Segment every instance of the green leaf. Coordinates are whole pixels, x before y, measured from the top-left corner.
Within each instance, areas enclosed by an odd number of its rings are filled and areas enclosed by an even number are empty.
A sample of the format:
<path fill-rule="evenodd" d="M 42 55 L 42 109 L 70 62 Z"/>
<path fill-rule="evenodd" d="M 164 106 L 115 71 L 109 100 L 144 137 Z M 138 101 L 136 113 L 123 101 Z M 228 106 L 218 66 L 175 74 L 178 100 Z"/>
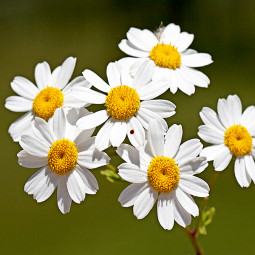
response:
<path fill-rule="evenodd" d="M 212 221 L 213 217 L 215 213 L 215 208 L 213 207 L 203 212 L 201 219 L 201 221 L 199 225 L 199 230 L 198 228 L 199 233 L 203 235 L 207 235 L 207 231 L 206 226 L 208 226 Z"/>
<path fill-rule="evenodd" d="M 122 180 L 120 176 L 114 171 L 112 170 L 107 170 L 109 169 L 100 171 L 101 174 L 106 177 L 107 180 L 113 183 L 113 182 L 117 181 L 121 181 Z"/>

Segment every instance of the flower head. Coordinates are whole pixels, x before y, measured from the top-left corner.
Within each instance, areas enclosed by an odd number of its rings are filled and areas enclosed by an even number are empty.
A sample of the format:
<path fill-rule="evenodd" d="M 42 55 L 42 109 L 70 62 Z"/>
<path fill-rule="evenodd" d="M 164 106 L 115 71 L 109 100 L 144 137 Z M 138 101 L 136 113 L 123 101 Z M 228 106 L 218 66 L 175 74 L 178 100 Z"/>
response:
<path fill-rule="evenodd" d="M 29 194 L 33 194 L 34 199 L 38 202 L 42 202 L 49 198 L 57 186 L 57 198 L 59 210 L 63 213 L 69 212 L 72 200 L 77 203 L 79 203 L 84 200 L 86 194 L 96 194 L 98 188 L 98 184 L 94 176 L 88 169 L 93 169 L 108 164 L 109 160 L 108 155 L 95 149 L 95 137 L 90 137 L 95 129 L 81 131 L 74 125 L 78 118 L 90 113 L 84 109 L 75 109 L 65 110 L 59 107 L 55 112 L 52 118 L 47 123 L 44 119 L 36 117 L 32 126 L 32 134 L 22 136 L 19 142 L 23 150 L 18 153 L 18 158 L 19 164 L 25 167 L 32 168 L 40 167 L 41 169 L 31 176 L 25 185 L 24 190 Z"/>
<path fill-rule="evenodd" d="M 15 121 L 9 128 L 9 132 L 14 141 L 19 141 L 21 136 L 21 135 L 31 133 L 31 123 L 34 121 L 35 117 L 40 117 L 47 121 L 52 117 L 57 108 L 64 107 L 82 107 L 86 104 L 77 101 L 72 95 L 72 89 L 79 86 L 90 87 L 89 83 L 81 76 L 74 79 L 72 82 L 68 83 L 72 75 L 76 62 L 76 58 L 70 57 L 64 61 L 62 65 L 56 68 L 52 73 L 47 62 L 37 64 L 35 71 L 36 86 L 24 77 L 17 76 L 11 83 L 12 89 L 20 96 L 11 96 L 6 99 L 5 107 L 10 110 L 16 112 L 27 112 L 27 113 Z"/>
<path fill-rule="evenodd" d="M 137 147 L 143 145 L 145 140 L 145 133 L 144 128 L 148 129 L 149 122 L 154 119 L 159 119 L 166 131 L 167 125 L 164 119 L 175 114 L 175 106 L 172 102 L 165 100 L 152 100 L 162 93 L 167 89 L 165 80 L 153 82 L 151 79 L 154 72 L 154 65 L 148 61 L 145 61 L 137 72 L 134 78 L 131 77 L 123 66 L 118 63 L 110 63 L 107 67 L 107 76 L 109 85 L 94 73 L 88 69 L 83 72 L 85 79 L 103 93 L 87 88 L 78 88 L 73 92 L 80 101 L 84 100 L 84 102 L 104 105 L 105 109 L 84 117 L 78 120 L 77 124 L 80 129 L 85 129 L 95 127 L 105 122 L 103 126 L 99 131 L 96 138 L 96 146 L 100 151 L 112 145 L 118 147 L 124 140 L 127 135 L 132 144 Z"/>
<path fill-rule="evenodd" d="M 200 67 L 212 63 L 211 55 L 204 53 L 198 53 L 194 50 L 188 48 L 191 44 L 195 36 L 186 32 L 180 32 L 180 27 L 172 23 L 160 29 L 154 33 L 146 29 L 142 30 L 131 27 L 127 33 L 127 39 L 124 39 L 120 42 L 119 47 L 122 51 L 131 56 L 136 58 L 123 58 L 122 60 L 126 65 L 130 66 L 131 73 L 135 73 L 143 60 L 148 59 L 156 65 L 155 72 L 152 78 L 154 80 L 158 80 L 164 78 L 168 80 L 168 87 L 172 93 L 176 92 L 178 88 L 185 93 L 189 95 L 193 94 L 195 91 L 195 85 L 201 87 L 207 87 L 210 82 L 207 76 L 201 72 L 193 68 L 196 67 Z"/>
<path fill-rule="evenodd" d="M 199 212 L 198 208 L 191 195 L 202 197 L 208 197 L 209 187 L 205 181 L 193 175 L 201 173 L 206 168 L 208 164 L 205 157 L 197 157 L 202 149 L 202 145 L 198 139 L 194 139 L 187 141 L 180 145 L 182 137 L 182 125 L 172 125 L 165 135 L 159 122 L 155 120 L 150 123 L 147 143 L 145 146 L 138 149 L 126 144 L 122 144 L 117 150 L 118 155 L 126 162 L 118 166 L 119 174 L 123 179 L 133 183 L 120 193 L 119 201 L 123 207 L 133 206 L 134 215 L 139 219 L 144 218 L 150 211 L 157 201 L 157 213 L 159 222 L 164 229 L 172 229 L 175 220 L 180 225 L 184 227 L 191 223 L 191 215 L 198 216 Z"/>
<path fill-rule="evenodd" d="M 241 187 L 248 187 L 252 179 L 255 183 L 255 165 L 253 157 L 255 156 L 254 146 L 255 126 L 255 106 L 248 107 L 242 114 L 242 105 L 238 95 L 230 95 L 225 99 L 219 99 L 217 107 L 218 111 L 218 114 L 208 107 L 204 107 L 200 113 L 200 115 L 205 125 L 200 126 L 198 134 L 205 142 L 213 144 L 213 145 L 203 149 L 200 155 L 202 156 L 206 156 L 208 161 L 213 160 L 213 164 L 216 171 L 222 171 L 228 166 L 233 156 L 235 157 L 235 163 L 234 170 L 237 181 Z"/>

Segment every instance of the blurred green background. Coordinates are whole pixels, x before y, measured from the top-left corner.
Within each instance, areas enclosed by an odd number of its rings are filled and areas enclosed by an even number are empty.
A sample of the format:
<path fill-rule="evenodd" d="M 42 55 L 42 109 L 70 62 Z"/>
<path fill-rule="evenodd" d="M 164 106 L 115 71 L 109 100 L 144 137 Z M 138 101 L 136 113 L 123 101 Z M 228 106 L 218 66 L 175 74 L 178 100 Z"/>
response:
<path fill-rule="evenodd" d="M 34 69 L 36 64 L 45 60 L 54 68 L 62 63 L 66 57 L 73 56 L 78 58 L 74 76 L 80 75 L 85 68 L 91 69 L 105 79 L 106 64 L 126 56 L 118 48 L 119 41 L 126 37 L 126 33 L 131 26 L 155 30 L 161 21 L 166 25 L 172 22 L 181 26 L 181 30 L 195 34 L 195 39 L 191 47 L 201 52 L 206 52 L 212 55 L 214 63 L 201 69 L 212 80 L 208 89 L 197 88 L 194 95 L 188 96 L 178 91 L 174 96 L 168 92 L 161 97 L 173 101 L 177 106 L 177 114 L 168 120 L 168 124 L 183 124 L 185 140 L 197 137 L 197 127 L 202 124 L 198 113 L 204 105 L 216 109 L 217 100 L 230 94 L 238 93 L 243 103 L 243 108 L 255 103 L 255 49 L 255 1 L 251 0 L 242 1 L 232 0 L 175 0 L 171 1 L 141 0 L 122 1 L 112 0 L 90 1 L 75 0 L 71 1 L 37 0 L 0 0 L 0 28 L 1 34 L 0 47 L 1 107 L 1 129 L 0 214 L 0 254 L 85 254 L 89 255 L 100 254 L 171 254 L 175 255 L 194 254 L 193 247 L 177 223 L 172 231 L 163 230 L 157 220 L 155 207 L 145 219 L 139 221 L 133 216 L 132 208 L 122 208 L 116 199 L 127 184 L 121 183 L 112 184 L 101 175 L 99 170 L 93 170 L 101 188 L 95 197 L 88 195 L 80 205 L 72 204 L 71 212 L 63 216 L 57 208 L 56 191 L 52 197 L 40 205 L 22 190 L 26 181 L 36 170 L 23 168 L 18 165 L 16 155 L 20 148 L 18 144 L 13 142 L 7 132 L 9 125 L 22 114 L 10 112 L 4 108 L 5 98 L 14 94 L 9 84 L 16 75 L 24 76 L 34 82 Z M 221 174 L 211 195 L 208 205 L 217 207 L 213 222 L 208 228 L 208 235 L 200 238 L 207 254 L 215 255 L 255 254 L 255 228 L 254 216 L 255 206 L 255 188 L 253 183 L 249 188 L 240 188 L 234 177 L 233 163 Z M 213 173 L 212 163 L 202 175 L 205 180 L 209 181 Z M 203 200 L 196 199 L 199 205 Z"/>

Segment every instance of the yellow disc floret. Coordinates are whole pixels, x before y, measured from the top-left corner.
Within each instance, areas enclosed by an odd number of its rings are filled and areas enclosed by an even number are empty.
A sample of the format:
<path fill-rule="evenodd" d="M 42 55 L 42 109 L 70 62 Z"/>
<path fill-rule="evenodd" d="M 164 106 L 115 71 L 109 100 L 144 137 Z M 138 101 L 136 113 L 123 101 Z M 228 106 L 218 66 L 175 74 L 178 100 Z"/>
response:
<path fill-rule="evenodd" d="M 181 56 L 177 49 L 173 46 L 171 44 L 169 45 L 162 43 L 155 46 L 154 46 L 150 53 L 150 58 L 154 61 L 156 65 L 161 67 L 173 69 L 179 68 L 181 65 Z"/>
<path fill-rule="evenodd" d="M 161 156 L 156 156 L 158 157 L 153 158 L 148 168 L 148 179 L 149 183 L 155 190 L 163 193 L 167 193 L 173 191 L 176 186 L 178 185 L 180 177 L 179 169 L 177 165 L 175 164 L 175 160 L 172 158 L 165 157 Z"/>
<path fill-rule="evenodd" d="M 114 119 L 119 120 L 127 120 L 131 118 L 132 116 L 136 114 L 140 107 L 140 99 L 138 94 L 135 89 L 130 87 L 126 85 L 122 85 L 114 88 L 109 92 L 106 98 L 105 105 L 107 107 L 107 111 Z"/>
<path fill-rule="evenodd" d="M 250 154 L 252 149 L 252 137 L 245 127 L 240 125 L 234 125 L 230 127 L 225 131 L 224 142 L 225 144 L 229 149 L 235 156 L 243 156 L 247 154 Z"/>
<path fill-rule="evenodd" d="M 72 142 L 68 139 L 61 139 L 63 140 L 58 140 L 52 144 L 52 145 L 48 153 L 48 165 L 51 170 L 59 175 L 63 175 L 73 170 L 77 163 L 78 153 L 75 143 Z"/>
<path fill-rule="evenodd" d="M 33 110 L 36 115 L 37 116 L 46 120 L 47 120 L 52 117 L 56 109 L 62 107 L 64 99 L 64 96 L 61 90 L 57 88 L 52 87 L 48 87 L 42 90 L 41 90 L 39 94 L 34 98 L 33 103 Z"/>

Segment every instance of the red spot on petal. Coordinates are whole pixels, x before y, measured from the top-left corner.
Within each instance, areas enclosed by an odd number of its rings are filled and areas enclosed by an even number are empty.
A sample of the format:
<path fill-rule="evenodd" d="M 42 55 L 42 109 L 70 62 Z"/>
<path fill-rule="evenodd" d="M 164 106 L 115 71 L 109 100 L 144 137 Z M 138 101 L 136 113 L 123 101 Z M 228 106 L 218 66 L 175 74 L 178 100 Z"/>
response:
<path fill-rule="evenodd" d="M 134 134 L 134 130 L 132 130 L 134 129 L 130 130 L 130 134 Z"/>

